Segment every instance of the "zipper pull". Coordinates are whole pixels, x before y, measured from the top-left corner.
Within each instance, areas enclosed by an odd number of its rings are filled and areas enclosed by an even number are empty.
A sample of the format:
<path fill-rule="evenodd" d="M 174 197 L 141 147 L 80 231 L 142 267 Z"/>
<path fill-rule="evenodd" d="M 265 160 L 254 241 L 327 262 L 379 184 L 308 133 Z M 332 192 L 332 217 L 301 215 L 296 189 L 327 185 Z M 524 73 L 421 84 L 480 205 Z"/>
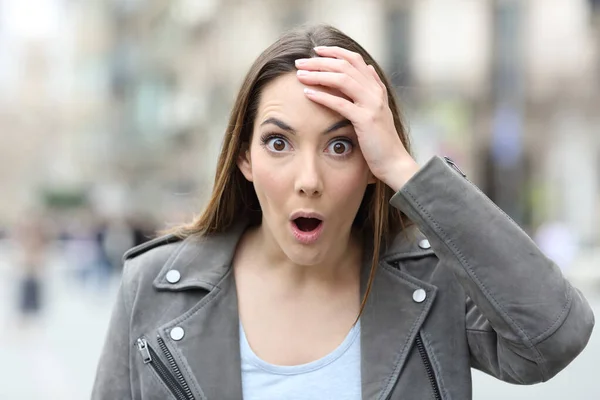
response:
<path fill-rule="evenodd" d="M 147 342 L 145 339 L 139 338 L 136 343 L 139 351 L 141 352 L 143 359 L 144 364 L 150 363 L 152 360 L 148 347 Z"/>
<path fill-rule="evenodd" d="M 454 169 L 463 177 L 466 178 L 467 176 L 458 166 L 452 159 L 448 157 L 444 157 L 444 160 Z"/>

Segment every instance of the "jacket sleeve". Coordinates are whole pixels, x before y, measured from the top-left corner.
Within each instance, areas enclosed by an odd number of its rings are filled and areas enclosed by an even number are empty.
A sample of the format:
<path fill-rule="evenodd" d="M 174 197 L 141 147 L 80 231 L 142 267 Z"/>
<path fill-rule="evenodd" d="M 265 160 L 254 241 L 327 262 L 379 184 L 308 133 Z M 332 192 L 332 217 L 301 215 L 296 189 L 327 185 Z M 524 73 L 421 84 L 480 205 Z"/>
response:
<path fill-rule="evenodd" d="M 126 262 L 124 269 L 122 280 L 113 309 L 103 348 L 101 354 L 92 391 L 92 400 L 102 400 L 133 399 L 130 378 L 130 355 L 132 348 L 130 333 L 131 298 L 128 281 L 128 275 L 129 269 Z"/>
<path fill-rule="evenodd" d="M 582 294 L 564 278 L 559 268 L 545 256 L 527 234 L 466 178 L 450 160 L 434 157 L 415 174 L 390 200 L 390 204 L 403 212 L 416 224 L 429 240 L 442 265 L 451 269 L 466 293 L 466 331 L 472 366 L 505 381 L 521 384 L 532 384 L 550 379 L 570 363 L 585 347 L 590 337 L 594 324 L 593 312 Z"/>

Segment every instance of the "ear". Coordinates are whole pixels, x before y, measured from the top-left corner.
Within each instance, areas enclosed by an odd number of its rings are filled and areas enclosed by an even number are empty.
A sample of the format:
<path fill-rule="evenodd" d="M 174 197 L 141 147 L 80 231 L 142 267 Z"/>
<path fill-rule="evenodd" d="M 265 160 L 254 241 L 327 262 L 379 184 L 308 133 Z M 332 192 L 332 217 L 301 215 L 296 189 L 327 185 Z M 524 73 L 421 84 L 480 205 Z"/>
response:
<path fill-rule="evenodd" d="M 251 156 L 249 147 L 247 143 L 244 143 L 241 148 L 238 157 L 237 161 L 237 165 L 240 170 L 244 176 L 249 182 L 253 182 L 252 167 L 251 160 Z"/>

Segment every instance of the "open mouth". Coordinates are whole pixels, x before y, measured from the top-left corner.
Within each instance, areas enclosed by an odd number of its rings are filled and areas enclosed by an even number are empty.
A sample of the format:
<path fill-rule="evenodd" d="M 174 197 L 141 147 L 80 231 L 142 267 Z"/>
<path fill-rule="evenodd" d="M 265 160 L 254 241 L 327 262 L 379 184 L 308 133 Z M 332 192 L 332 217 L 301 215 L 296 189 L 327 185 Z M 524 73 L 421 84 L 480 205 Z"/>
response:
<path fill-rule="evenodd" d="M 321 220 L 317 218 L 312 218 L 301 217 L 294 219 L 293 222 L 300 231 L 305 232 L 311 232 L 316 230 L 320 226 L 322 222 Z"/>

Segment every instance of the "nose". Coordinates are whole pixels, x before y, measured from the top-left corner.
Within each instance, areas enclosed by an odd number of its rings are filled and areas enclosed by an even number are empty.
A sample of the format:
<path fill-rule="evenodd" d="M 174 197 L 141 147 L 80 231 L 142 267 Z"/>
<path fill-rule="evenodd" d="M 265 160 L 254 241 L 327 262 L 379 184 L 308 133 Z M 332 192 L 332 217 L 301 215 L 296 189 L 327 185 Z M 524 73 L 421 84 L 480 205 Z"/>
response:
<path fill-rule="evenodd" d="M 295 189 L 298 194 L 302 196 L 313 197 L 320 197 L 323 191 L 323 182 L 321 173 L 317 158 L 312 155 L 297 158 L 301 161 L 295 166 L 297 172 L 296 174 Z"/>

